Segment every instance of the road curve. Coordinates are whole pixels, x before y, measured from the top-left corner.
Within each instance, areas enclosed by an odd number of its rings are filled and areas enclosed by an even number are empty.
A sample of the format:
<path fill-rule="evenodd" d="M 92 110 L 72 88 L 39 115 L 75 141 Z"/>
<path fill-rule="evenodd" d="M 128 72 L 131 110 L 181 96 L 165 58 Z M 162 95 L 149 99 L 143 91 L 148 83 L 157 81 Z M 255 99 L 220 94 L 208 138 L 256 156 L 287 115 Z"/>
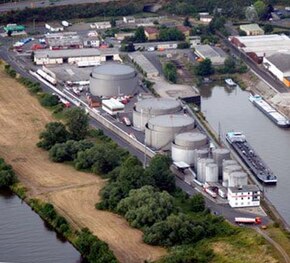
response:
<path fill-rule="evenodd" d="M 288 255 L 282 247 L 275 241 L 263 231 L 259 228 L 258 227 L 254 229 L 260 234 L 269 242 L 278 250 L 283 257 L 284 258 L 284 262 L 286 263 L 290 263 L 290 259 Z"/>

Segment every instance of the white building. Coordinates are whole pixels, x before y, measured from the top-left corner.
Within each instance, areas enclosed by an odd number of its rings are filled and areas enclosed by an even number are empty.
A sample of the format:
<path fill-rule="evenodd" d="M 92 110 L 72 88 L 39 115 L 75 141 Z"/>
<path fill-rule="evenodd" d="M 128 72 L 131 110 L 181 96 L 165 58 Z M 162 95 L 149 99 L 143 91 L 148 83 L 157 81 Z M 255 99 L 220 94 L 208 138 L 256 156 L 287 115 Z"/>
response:
<path fill-rule="evenodd" d="M 207 59 L 206 58 L 210 59 L 213 65 L 223 65 L 226 58 L 227 58 L 227 54 L 221 49 L 217 47 L 215 47 L 208 45 L 197 45 L 195 48 L 195 53 L 200 57 L 203 59 Z"/>
<path fill-rule="evenodd" d="M 59 64 L 67 63 L 72 64 L 76 64 L 80 61 L 87 61 L 104 62 L 110 60 L 121 61 L 118 50 L 114 49 L 109 49 L 101 50 L 90 48 L 85 48 L 83 49 L 78 49 L 56 50 L 36 50 L 34 53 L 34 62 L 36 65 Z"/>
<path fill-rule="evenodd" d="M 64 31 L 64 27 L 60 24 L 50 24 L 46 23 L 45 26 L 45 28 L 49 30 L 51 32 L 59 32 Z"/>
<path fill-rule="evenodd" d="M 230 206 L 235 208 L 236 207 L 247 207 L 260 206 L 260 197 L 261 193 L 259 188 L 255 185 L 246 185 L 239 188 L 233 187 L 229 187 L 227 196 L 229 203 Z"/>
<path fill-rule="evenodd" d="M 189 36 L 188 39 L 190 46 L 190 48 L 192 48 L 196 46 L 201 44 L 201 37 L 199 36 Z"/>
<path fill-rule="evenodd" d="M 132 16 L 125 16 L 127 17 L 123 17 L 123 22 L 126 23 L 135 23 L 136 21 L 134 17 Z"/>
<path fill-rule="evenodd" d="M 214 16 L 208 15 L 208 13 L 203 13 L 205 14 L 201 13 L 200 14 L 200 21 L 206 24 L 208 24 L 212 21 L 213 17 Z"/>
<path fill-rule="evenodd" d="M 100 46 L 100 40 L 96 37 L 87 37 L 89 38 L 84 38 L 83 41 L 84 47 L 91 47 L 96 48 Z"/>
<path fill-rule="evenodd" d="M 262 35 L 264 35 L 264 30 L 261 28 L 260 28 L 258 24 L 247 24 L 245 25 L 240 25 L 240 30 L 244 31 L 245 33 L 246 31 L 247 36 Z"/>
<path fill-rule="evenodd" d="M 90 26 L 91 28 L 102 29 L 107 29 L 111 28 L 111 23 L 109 21 L 106 21 L 102 22 L 96 22 L 91 24 Z"/>
<path fill-rule="evenodd" d="M 120 113 L 124 112 L 125 105 L 117 100 L 118 99 L 111 98 L 110 99 L 104 100 L 102 100 L 102 109 L 111 115 L 117 115 L 115 114 Z"/>
<path fill-rule="evenodd" d="M 263 61 L 263 65 L 274 75 L 281 81 L 285 83 L 286 86 L 290 85 L 288 78 L 290 77 L 290 52 L 277 52 L 279 53 L 275 53 L 270 56 L 266 57 L 264 57 Z"/>

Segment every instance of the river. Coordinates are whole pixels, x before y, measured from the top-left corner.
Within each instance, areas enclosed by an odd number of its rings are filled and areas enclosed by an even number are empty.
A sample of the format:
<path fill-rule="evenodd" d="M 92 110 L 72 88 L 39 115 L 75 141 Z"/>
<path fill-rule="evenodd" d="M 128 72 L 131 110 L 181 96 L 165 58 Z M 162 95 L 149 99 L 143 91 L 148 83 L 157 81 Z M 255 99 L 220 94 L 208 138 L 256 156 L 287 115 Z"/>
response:
<path fill-rule="evenodd" d="M 217 86 L 213 87 L 201 87 L 201 109 L 210 125 L 218 132 L 220 123 L 221 136 L 224 138 L 226 132 L 232 130 L 241 131 L 246 135 L 247 139 L 256 151 L 267 164 L 278 178 L 278 182 L 276 186 L 272 187 L 266 187 L 265 192 L 266 195 L 286 221 L 290 225 L 290 209 L 288 203 L 290 199 L 290 164 L 289 160 L 290 154 L 290 130 L 279 128 L 258 109 L 254 107 L 248 99 L 249 93 L 238 88 L 232 89 L 226 87 Z"/>
<path fill-rule="evenodd" d="M 80 255 L 70 243 L 58 238 L 55 232 L 49 229 L 38 215 L 32 211 L 30 207 L 15 195 L 8 191 L 0 190 L 0 262 L 27 263 L 52 263 L 56 262 L 67 263 L 78 263 L 82 262 Z"/>

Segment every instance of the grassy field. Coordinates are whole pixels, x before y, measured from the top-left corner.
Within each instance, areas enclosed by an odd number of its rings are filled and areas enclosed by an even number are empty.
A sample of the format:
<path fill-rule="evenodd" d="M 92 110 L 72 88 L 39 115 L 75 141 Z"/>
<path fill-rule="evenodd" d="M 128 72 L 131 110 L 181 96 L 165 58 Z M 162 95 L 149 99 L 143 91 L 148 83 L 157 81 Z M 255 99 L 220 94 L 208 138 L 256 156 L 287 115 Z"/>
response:
<path fill-rule="evenodd" d="M 131 228 L 128 224 L 126 220 L 115 214 L 96 210 L 94 205 L 99 199 L 99 191 L 106 182 L 99 177 L 92 174 L 76 171 L 72 166 L 68 165 L 53 163 L 48 159 L 48 153 L 36 147 L 40 131 L 43 130 L 46 123 L 52 121 L 51 112 L 41 107 L 36 98 L 30 95 L 26 89 L 15 80 L 9 77 L 0 69 L 0 76 L 1 80 L 0 85 L 0 156 L 5 158 L 6 162 L 12 165 L 20 180 L 28 190 L 27 197 L 39 198 L 43 200 L 52 202 L 60 213 L 70 222 L 77 227 L 87 227 L 102 240 L 107 242 L 120 262 L 144 262 L 144 260 L 154 260 L 165 254 L 166 250 L 162 248 L 150 246 L 143 243 L 141 231 Z"/>

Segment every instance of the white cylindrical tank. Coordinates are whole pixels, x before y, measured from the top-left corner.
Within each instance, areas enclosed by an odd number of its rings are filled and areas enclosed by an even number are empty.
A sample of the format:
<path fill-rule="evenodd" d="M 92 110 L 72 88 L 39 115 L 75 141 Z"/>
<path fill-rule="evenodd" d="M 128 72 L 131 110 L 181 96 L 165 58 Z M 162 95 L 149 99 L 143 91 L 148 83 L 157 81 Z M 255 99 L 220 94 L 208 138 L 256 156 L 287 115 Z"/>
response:
<path fill-rule="evenodd" d="M 230 165 L 238 165 L 237 161 L 230 159 L 228 160 L 223 160 L 222 165 L 223 171 L 224 169 L 224 168 Z"/>
<path fill-rule="evenodd" d="M 227 160 L 230 159 L 230 151 L 228 149 L 222 148 L 217 148 L 219 149 L 214 149 L 212 152 L 213 158 L 215 162 L 218 166 L 219 170 L 219 174 L 221 177 L 222 173 L 222 166 L 223 160 Z"/>
<path fill-rule="evenodd" d="M 162 115 L 152 118 L 150 118 L 145 128 L 145 141 L 146 145 L 153 148 L 157 150 L 171 150 L 171 144 L 175 136 L 180 133 L 194 130 L 195 124 L 194 119 L 186 115 Z"/>
<path fill-rule="evenodd" d="M 146 123 L 147 123 L 149 119 L 160 115 L 173 114 L 174 114 L 178 113 L 182 111 L 182 107 L 180 102 L 178 100 L 170 98 L 147 98 L 149 99 L 144 99 L 136 103 L 136 104 L 133 109 L 133 126 L 138 129 L 144 131 Z"/>
<path fill-rule="evenodd" d="M 208 182 L 218 182 L 218 165 L 215 163 L 208 163 L 207 165 L 206 163 L 205 172 L 205 181 Z"/>
<path fill-rule="evenodd" d="M 208 158 L 209 150 L 207 149 L 198 149 L 200 150 L 195 150 L 194 157 L 194 164 L 195 170 L 197 173 L 197 163 L 198 159 L 201 159 Z"/>
<path fill-rule="evenodd" d="M 212 163 L 214 163 L 213 159 L 208 159 L 202 158 L 204 159 L 198 159 L 197 164 L 197 178 L 199 182 L 200 180 L 200 182 L 204 183 L 206 178 L 206 173 L 205 169 L 207 164 Z"/>
<path fill-rule="evenodd" d="M 228 187 L 228 180 L 224 180 L 223 182 L 222 180 L 222 186 L 224 187 Z"/>
<path fill-rule="evenodd" d="M 229 180 L 229 175 L 234 172 L 242 171 L 242 167 L 240 165 L 234 164 L 233 165 L 229 165 L 224 168 L 223 172 L 223 176 L 222 180 L 225 181 Z"/>
<path fill-rule="evenodd" d="M 184 133 L 181 133 L 176 135 L 173 143 L 172 144 L 171 150 L 172 156 L 173 161 L 177 162 L 179 161 L 183 161 L 190 165 L 194 165 L 195 155 L 195 150 L 206 146 L 208 141 L 206 136 L 204 134 L 197 132 L 188 132 Z M 206 156 L 201 156 L 204 157 L 208 157 Z"/>
<path fill-rule="evenodd" d="M 242 186 L 247 185 L 247 174 L 244 172 L 232 172 L 229 177 L 228 184 L 229 187 L 238 187 Z"/>

